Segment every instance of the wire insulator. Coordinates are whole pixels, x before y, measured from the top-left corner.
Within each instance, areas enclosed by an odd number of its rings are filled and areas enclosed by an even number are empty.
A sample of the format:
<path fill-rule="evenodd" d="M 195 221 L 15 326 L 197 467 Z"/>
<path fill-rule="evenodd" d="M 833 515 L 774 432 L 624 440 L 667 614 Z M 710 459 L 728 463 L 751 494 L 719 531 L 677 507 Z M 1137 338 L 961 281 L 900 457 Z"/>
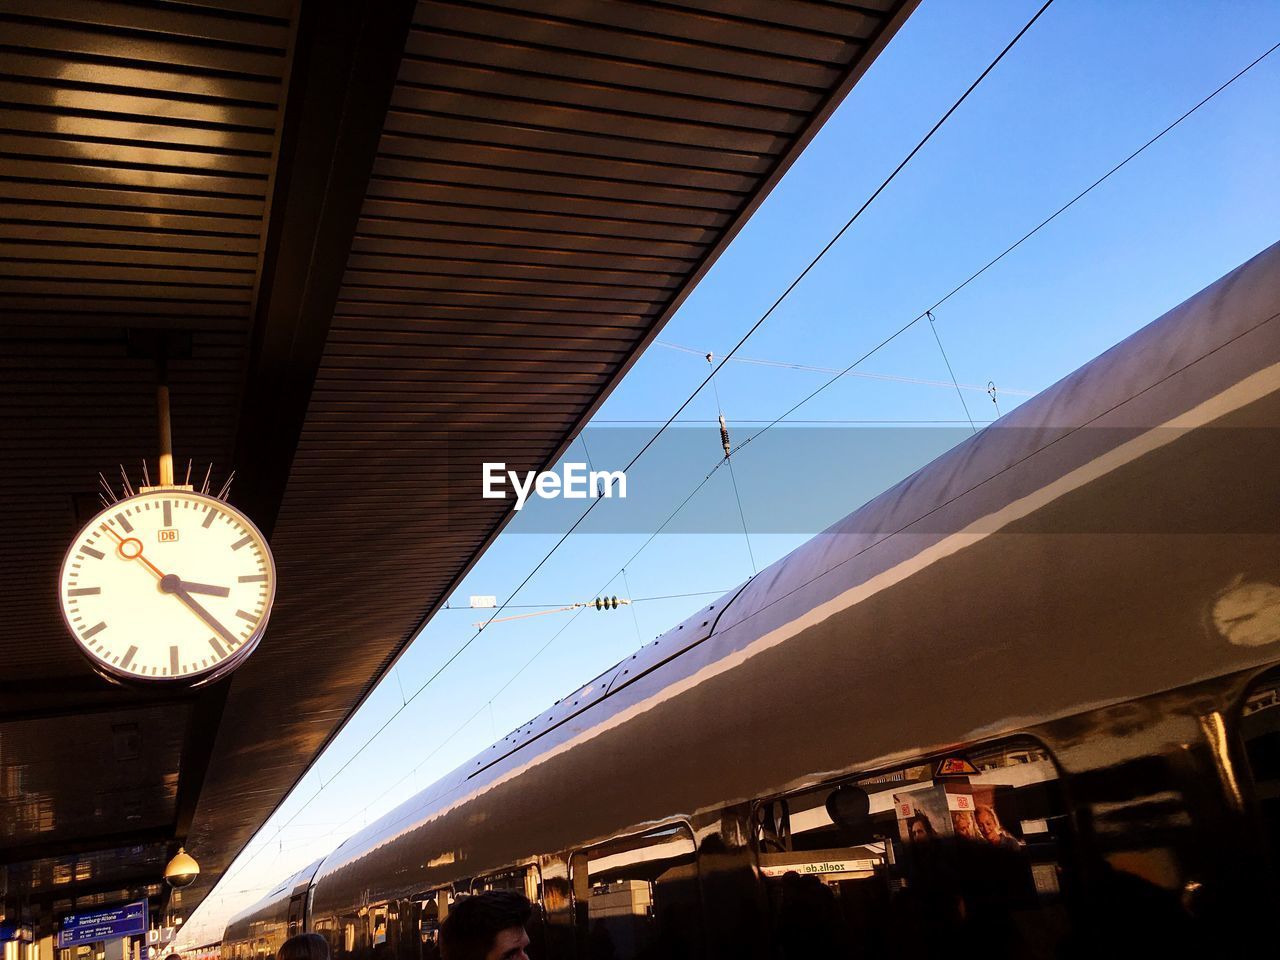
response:
<path fill-rule="evenodd" d="M 719 422 L 721 442 L 724 453 L 726 459 L 730 456 L 732 448 L 727 424 L 723 413 L 719 413 Z"/>

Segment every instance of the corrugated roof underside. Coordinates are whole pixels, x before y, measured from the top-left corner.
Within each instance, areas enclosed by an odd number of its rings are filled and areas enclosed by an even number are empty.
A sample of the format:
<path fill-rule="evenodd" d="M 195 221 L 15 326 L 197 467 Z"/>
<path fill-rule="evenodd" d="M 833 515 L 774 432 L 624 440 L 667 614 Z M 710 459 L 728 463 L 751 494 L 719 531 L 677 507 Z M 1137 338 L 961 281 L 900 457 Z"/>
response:
<path fill-rule="evenodd" d="M 279 557 L 299 556 L 331 573 L 342 568 L 334 548 L 376 535 L 401 557 L 353 620 L 385 632 L 389 657 L 502 519 L 506 503 L 475 499 L 475 477 L 461 497 L 443 442 L 476 433 L 514 469 L 532 469 L 545 462 L 692 281 L 883 27 L 889 14 L 838 3 L 735 3 L 733 16 L 714 12 L 731 5 L 523 0 L 496 5 L 422 2 L 417 10 L 275 537 Z M 305 521 L 321 512 L 328 518 L 323 531 Z"/>

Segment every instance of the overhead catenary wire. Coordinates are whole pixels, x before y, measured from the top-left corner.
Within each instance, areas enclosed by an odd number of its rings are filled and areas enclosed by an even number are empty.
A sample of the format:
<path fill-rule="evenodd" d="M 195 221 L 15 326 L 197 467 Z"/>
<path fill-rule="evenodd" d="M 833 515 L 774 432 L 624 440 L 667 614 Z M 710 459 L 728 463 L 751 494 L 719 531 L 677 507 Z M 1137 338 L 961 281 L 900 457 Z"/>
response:
<path fill-rule="evenodd" d="M 734 495 L 740 520 L 747 553 L 753 576 L 758 572 L 742 501 L 732 460 L 732 445 L 730 435 L 713 370 L 710 380 L 712 386 L 714 400 L 718 416 L 721 444 L 724 456 L 724 462 L 728 467 L 732 490 Z M 709 365 L 713 363 L 713 353 L 708 353 L 705 357 Z"/>
<path fill-rule="evenodd" d="M 926 311 L 926 317 L 929 322 L 929 326 L 952 381 L 957 395 L 961 403 L 972 432 L 976 434 L 977 430 L 967 405 L 965 398 L 957 381 L 948 356 L 937 331 L 935 319 L 931 311 Z"/>
<path fill-rule="evenodd" d="M 726 590 L 708 590 L 644 597 L 630 598 L 630 603 L 634 604 L 646 602 L 695 597 L 700 596 L 722 595 Z M 505 609 L 535 609 L 569 607 L 575 602 L 568 601 L 561 603 L 522 604 L 507 604 Z M 461 606 L 447 608 L 452 611 L 464 611 L 469 612 L 477 608 Z"/>
<path fill-rule="evenodd" d="M 992 402 L 995 406 L 997 416 L 997 420 L 1002 415 L 1000 411 L 997 395 L 998 391 L 994 381 L 989 381 L 987 388 L 987 392 L 990 397 Z"/>
<path fill-rule="evenodd" d="M 687 397 L 623 468 L 624 473 L 632 468 L 689 405 L 721 367 L 732 358 L 758 328 L 767 320 L 924 147 L 1049 8 L 1055 0 L 1046 1 L 854 213 L 720 361 L 704 381 Z M 297 816 L 359 757 L 404 710 L 467 650 L 484 631 L 482 625 L 445 660 L 355 751 L 328 779 L 322 781 L 316 794 L 309 798 L 290 819 L 281 825 L 268 843 L 292 822 Z M 515 597 L 560 548 L 602 500 L 590 499 L 583 512 L 557 540 L 508 596 Z M 230 875 L 235 876 L 264 849 L 264 845 Z M 485 625 L 497 617 L 507 607 L 505 602 L 498 606 Z M 694 492 L 707 482 L 705 477 Z"/>
<path fill-rule="evenodd" d="M 701 383 L 690 394 L 633 458 L 624 471 L 634 464 L 681 414 L 708 383 L 719 369 L 730 360 L 755 332 L 778 308 L 821 261 L 910 162 L 924 147 L 1049 8 L 1055 0 L 1046 1 L 924 136 L 782 292 L 769 307 L 748 329 Z"/>
<path fill-rule="evenodd" d="M 958 284 L 932 305 L 883 339 L 856 359 L 848 366 L 812 391 L 742 443 L 741 449 L 814 398 L 961 292 L 1084 198 L 1262 62 L 1272 55 L 1280 46 L 1278 41 L 1270 47 L 1099 177 Z"/>
<path fill-rule="evenodd" d="M 879 419 L 857 418 L 818 418 L 820 419 L 788 420 L 791 424 L 814 425 L 948 425 L 967 424 L 968 420 L 954 419 Z M 646 419 L 617 419 L 592 421 L 597 424 L 636 424 L 653 425 L 661 422 L 660 417 Z M 702 424 L 717 424 L 718 420 L 685 419 L 679 422 L 683 425 Z M 755 424 L 772 422 L 764 419 L 743 419 L 735 422 L 743 424 Z M 989 423 L 994 421 L 974 420 L 978 423 Z"/>
<path fill-rule="evenodd" d="M 861 379 L 946 388 L 957 386 L 962 390 L 985 393 L 988 388 L 980 385 L 905 376 L 855 371 L 847 374 Z M 804 372 L 831 374 L 840 372 L 838 368 L 825 367 L 796 362 L 741 356 L 729 357 L 731 362 Z M 655 340 L 653 344 L 678 352 L 701 357 L 706 357 L 707 351 L 664 340 Z M 1034 395 L 1034 391 L 1015 388 L 1003 388 L 1003 392 L 1013 395 L 1029 397 Z"/>

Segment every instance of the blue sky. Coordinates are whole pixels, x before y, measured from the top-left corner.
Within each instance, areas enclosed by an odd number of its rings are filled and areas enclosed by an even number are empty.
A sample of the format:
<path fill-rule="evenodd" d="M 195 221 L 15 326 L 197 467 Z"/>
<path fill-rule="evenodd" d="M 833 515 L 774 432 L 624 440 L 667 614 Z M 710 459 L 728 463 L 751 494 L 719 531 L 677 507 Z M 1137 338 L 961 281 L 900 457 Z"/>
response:
<path fill-rule="evenodd" d="M 1059 0 L 740 352 L 744 357 L 841 368 L 916 315 L 1280 39 L 1280 4 L 1270 0 Z M 187 946 L 219 938 L 223 922 L 289 872 L 326 853 L 348 836 L 753 572 L 741 532 L 659 536 L 633 560 L 645 534 L 599 533 L 571 537 L 512 603 L 565 603 L 608 593 L 639 598 L 707 591 L 705 596 L 648 601 L 611 613 L 558 614 L 490 627 L 406 707 L 404 703 L 473 633 L 474 612 L 454 609 L 438 614 L 251 845 L 190 924 Z M 937 312 L 937 329 L 960 383 L 997 385 L 1003 412 L 1067 374 L 1280 238 L 1280 56 L 1279 51 Z M 1033 13 L 1039 2 L 925 0 L 664 330 L 663 342 L 723 354 L 744 333 Z M 901 381 L 845 378 L 796 413 L 797 420 L 965 421 L 955 389 Z M 592 429 L 627 421 L 663 422 L 706 375 L 704 360 L 657 344 L 643 356 L 596 416 Z M 716 379 L 720 400 L 739 440 L 752 420 L 771 420 L 826 379 L 818 373 L 731 362 Z M 507 596 L 559 537 L 538 530 L 534 500 L 473 570 L 454 599 L 462 605 L 471 593 Z M 918 324 L 863 364 L 862 371 L 904 378 L 950 381 L 929 326 Z M 822 497 L 832 522 L 929 457 L 851 465 L 845 494 Z M 755 565 L 764 566 L 804 539 L 800 534 L 758 534 L 750 539 Z M 686 509 L 719 510 L 733 497 L 722 469 Z M 985 392 L 968 391 L 965 398 L 975 419 L 990 420 L 995 410 Z M 684 420 L 714 419 L 716 400 L 706 392 L 691 403 Z M 400 715 L 340 775 L 334 775 L 397 709 Z M 959 434 L 934 430 L 920 449 L 952 442 Z M 751 528 L 750 467 L 738 473 Z M 691 487 L 683 475 L 668 491 L 674 507 Z M 805 466 L 794 465 L 797 496 L 806 496 Z M 716 460 L 718 442 L 708 433 L 707 470 Z"/>

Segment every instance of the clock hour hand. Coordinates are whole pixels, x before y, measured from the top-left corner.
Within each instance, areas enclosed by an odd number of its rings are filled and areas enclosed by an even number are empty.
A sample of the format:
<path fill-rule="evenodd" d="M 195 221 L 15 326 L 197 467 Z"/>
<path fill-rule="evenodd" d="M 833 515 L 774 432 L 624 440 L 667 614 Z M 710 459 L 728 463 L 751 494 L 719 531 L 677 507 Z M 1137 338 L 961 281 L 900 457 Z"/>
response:
<path fill-rule="evenodd" d="M 162 577 L 159 586 L 163 592 L 174 594 L 198 616 L 218 633 L 224 640 L 233 645 L 240 643 L 239 638 L 234 635 L 187 592 L 186 585 L 175 575 L 169 574 Z"/>
<path fill-rule="evenodd" d="M 178 585 L 181 590 L 188 593 L 201 594 L 224 598 L 229 596 L 230 591 L 228 587 L 203 584 L 179 580 Z"/>

